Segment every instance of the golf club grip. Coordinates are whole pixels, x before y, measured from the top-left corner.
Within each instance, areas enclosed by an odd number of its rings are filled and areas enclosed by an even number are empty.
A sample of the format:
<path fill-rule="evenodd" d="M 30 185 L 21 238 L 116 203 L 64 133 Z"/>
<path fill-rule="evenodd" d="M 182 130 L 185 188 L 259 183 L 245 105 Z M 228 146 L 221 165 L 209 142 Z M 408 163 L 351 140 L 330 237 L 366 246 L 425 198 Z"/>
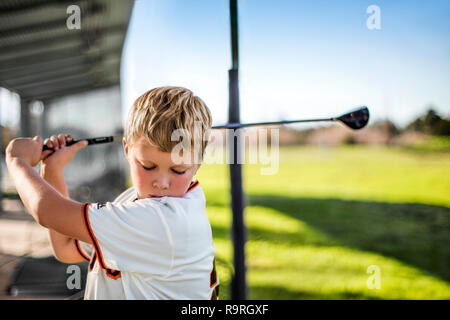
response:
<path fill-rule="evenodd" d="M 69 146 L 81 141 L 85 140 L 88 141 L 88 145 L 94 144 L 98 144 L 112 142 L 114 141 L 114 137 L 112 136 L 108 136 L 110 137 L 103 137 L 91 138 L 76 140 L 66 142 L 66 146 Z M 43 151 L 48 150 L 53 150 L 53 148 L 50 148 L 46 145 L 43 146 Z"/>

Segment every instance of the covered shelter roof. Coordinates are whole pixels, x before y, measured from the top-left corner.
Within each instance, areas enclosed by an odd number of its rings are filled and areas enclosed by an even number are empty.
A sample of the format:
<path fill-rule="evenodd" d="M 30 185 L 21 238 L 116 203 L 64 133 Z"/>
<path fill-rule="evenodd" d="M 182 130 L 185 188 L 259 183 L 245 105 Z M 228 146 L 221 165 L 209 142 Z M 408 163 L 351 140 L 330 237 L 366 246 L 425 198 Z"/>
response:
<path fill-rule="evenodd" d="M 2 0 L 0 4 L 0 86 L 18 93 L 24 100 L 46 100 L 67 95 L 120 84 L 120 65 L 124 43 L 133 7 L 134 0 L 113 1 L 107 0 Z M 67 9 L 73 5 L 78 6 L 80 14 L 79 28 L 72 29 L 68 27 L 68 21 L 74 12 Z"/>

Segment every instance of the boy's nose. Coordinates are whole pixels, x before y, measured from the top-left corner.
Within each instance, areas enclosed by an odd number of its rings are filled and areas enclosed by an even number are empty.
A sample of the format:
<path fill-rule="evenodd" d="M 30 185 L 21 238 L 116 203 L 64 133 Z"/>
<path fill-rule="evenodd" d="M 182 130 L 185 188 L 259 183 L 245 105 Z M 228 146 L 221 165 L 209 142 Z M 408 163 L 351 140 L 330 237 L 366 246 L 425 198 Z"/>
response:
<path fill-rule="evenodd" d="M 169 183 L 167 179 L 161 178 L 162 179 L 158 179 L 153 182 L 153 187 L 161 190 L 165 190 L 169 188 Z"/>

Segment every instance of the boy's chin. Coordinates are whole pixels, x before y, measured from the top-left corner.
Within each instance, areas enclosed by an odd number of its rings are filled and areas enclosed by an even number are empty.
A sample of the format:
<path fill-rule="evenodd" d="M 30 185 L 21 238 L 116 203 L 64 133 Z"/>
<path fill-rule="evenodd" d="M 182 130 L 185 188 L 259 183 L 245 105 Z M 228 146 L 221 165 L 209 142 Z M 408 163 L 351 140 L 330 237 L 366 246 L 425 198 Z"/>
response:
<path fill-rule="evenodd" d="M 168 195 L 157 195 L 142 193 L 138 193 L 138 199 L 155 198 L 160 198 Z"/>
<path fill-rule="evenodd" d="M 184 197 L 182 196 L 186 193 L 180 192 L 182 193 L 178 192 L 178 193 L 174 191 L 170 192 L 170 190 L 168 193 L 160 194 L 154 194 L 142 192 L 143 193 L 139 192 L 138 191 L 138 197 L 139 199 L 148 198 L 159 198 L 168 196 L 169 197 Z M 139 196 L 139 195 L 143 195 L 141 196 Z"/>

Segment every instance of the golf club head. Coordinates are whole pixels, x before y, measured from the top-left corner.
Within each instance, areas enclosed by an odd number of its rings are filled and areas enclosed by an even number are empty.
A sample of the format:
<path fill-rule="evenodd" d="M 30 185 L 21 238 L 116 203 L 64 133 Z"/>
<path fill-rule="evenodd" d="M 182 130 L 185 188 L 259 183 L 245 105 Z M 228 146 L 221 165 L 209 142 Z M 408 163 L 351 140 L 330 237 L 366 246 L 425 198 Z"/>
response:
<path fill-rule="evenodd" d="M 340 121 L 352 129 L 356 130 L 361 129 L 366 126 L 369 120 L 369 111 L 367 107 L 363 106 L 345 114 L 335 119 Z"/>

